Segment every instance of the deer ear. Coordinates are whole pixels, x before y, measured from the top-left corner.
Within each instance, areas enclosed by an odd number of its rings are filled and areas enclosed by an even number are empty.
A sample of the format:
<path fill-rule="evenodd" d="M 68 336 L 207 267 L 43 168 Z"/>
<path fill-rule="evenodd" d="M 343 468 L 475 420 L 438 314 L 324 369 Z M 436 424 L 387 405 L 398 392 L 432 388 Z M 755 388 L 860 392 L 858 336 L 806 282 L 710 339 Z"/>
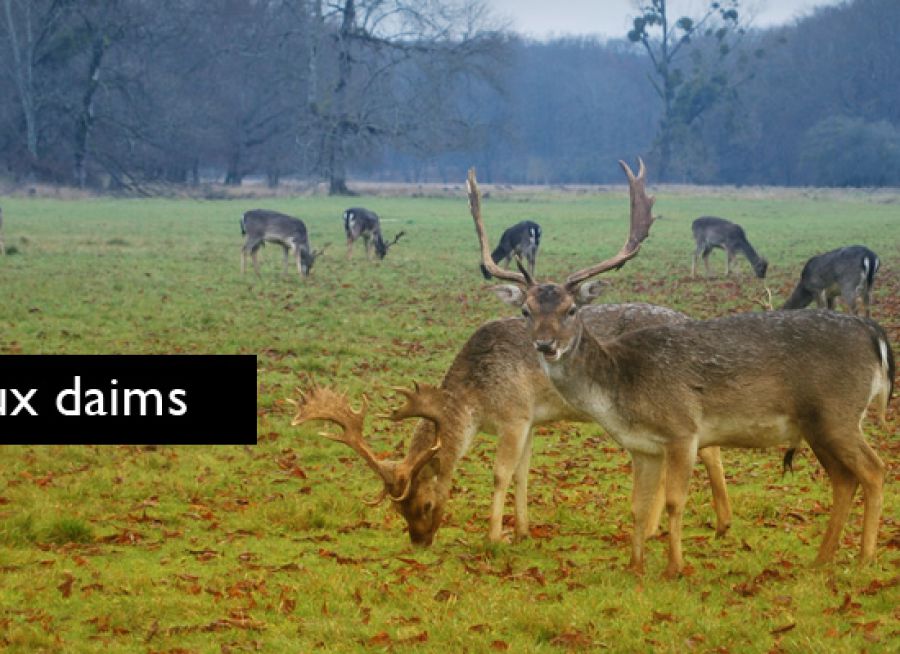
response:
<path fill-rule="evenodd" d="M 588 304 L 592 302 L 600 296 L 608 285 L 607 281 L 595 280 L 580 285 L 576 294 L 576 300 L 577 304 L 582 305 Z"/>
<path fill-rule="evenodd" d="M 513 285 L 505 284 L 493 286 L 489 288 L 502 302 L 517 307 L 521 306 L 525 299 L 525 293 L 519 286 Z"/>

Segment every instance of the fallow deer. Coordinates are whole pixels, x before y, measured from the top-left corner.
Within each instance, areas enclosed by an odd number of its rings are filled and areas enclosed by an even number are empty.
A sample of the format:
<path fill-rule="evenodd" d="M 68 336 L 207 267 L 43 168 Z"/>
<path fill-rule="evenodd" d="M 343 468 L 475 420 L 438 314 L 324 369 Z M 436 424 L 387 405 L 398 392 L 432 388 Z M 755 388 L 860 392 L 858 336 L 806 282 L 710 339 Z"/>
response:
<path fill-rule="evenodd" d="M 400 231 L 391 242 L 386 242 L 382 235 L 380 227 L 380 219 L 376 213 L 363 208 L 350 208 L 344 212 L 343 217 L 348 249 L 346 258 L 351 259 L 353 243 L 361 237 L 363 240 L 367 259 L 371 259 L 371 246 L 374 245 L 375 252 L 379 259 L 384 259 L 388 252 L 389 248 L 396 244 L 406 232 Z"/>
<path fill-rule="evenodd" d="M 536 222 L 525 220 L 514 225 L 503 232 L 498 246 L 491 254 L 493 262 L 498 265 L 502 261 L 504 266 L 508 265 L 510 258 L 514 256 L 525 260 L 528 264 L 529 274 L 534 275 L 535 261 L 540 244 L 542 232 L 541 228 Z M 482 265 L 481 270 L 485 279 L 490 279 L 492 274 Z"/>
<path fill-rule="evenodd" d="M 469 449 L 476 434 L 481 431 L 499 435 L 494 466 L 494 487 L 490 512 L 488 540 L 501 541 L 503 507 L 511 477 L 515 479 L 515 532 L 518 539 L 529 534 L 527 507 L 527 479 L 532 446 L 532 426 L 560 420 L 590 420 L 585 414 L 573 410 L 557 393 L 540 368 L 537 353 L 531 348 L 525 321 L 518 317 L 489 322 L 479 327 L 456 356 L 439 388 L 421 385 L 412 390 L 401 389 L 407 404 L 390 415 L 394 419 L 425 417 L 416 427 L 406 457 L 398 462 L 376 458 L 363 436 L 364 407 L 359 413 L 352 410 L 346 397 L 325 388 L 314 388 L 299 405 L 293 425 L 312 420 L 327 420 L 341 425 L 344 434 L 333 438 L 352 447 L 385 484 L 380 499 L 387 495 L 406 522 L 412 543 L 429 546 L 440 526 L 456 466 Z M 611 338 L 624 332 L 652 325 L 683 322 L 687 317 L 670 309 L 643 304 L 593 306 L 583 313 L 585 328 L 598 337 Z M 722 536 L 730 525 L 731 512 L 718 448 L 706 448 L 699 453 L 709 475 L 717 518 L 716 533 Z M 662 509 L 663 495 L 659 493 L 647 530 L 655 531 Z"/>
<path fill-rule="evenodd" d="M 862 299 L 866 317 L 870 316 L 871 291 L 880 263 L 878 256 L 871 250 L 863 246 L 855 245 L 836 249 L 813 257 L 807 261 L 802 271 L 800 281 L 783 307 L 788 310 L 804 308 L 814 300 L 819 308 L 833 309 L 836 297 L 840 295 L 850 312 L 856 316 L 858 312 L 857 300 Z"/>
<path fill-rule="evenodd" d="M 716 248 L 723 248 L 726 253 L 726 275 L 730 274 L 731 267 L 737 254 L 741 253 L 746 256 L 758 278 L 765 278 L 768 262 L 758 254 L 749 242 L 742 227 L 730 221 L 720 218 L 707 216 L 696 219 L 692 224 L 692 231 L 696 244 L 696 248 L 692 258 L 692 277 L 696 277 L 696 270 L 697 258 L 702 256 L 706 272 L 706 277 L 710 276 L 708 257 L 712 250 Z"/>
<path fill-rule="evenodd" d="M 597 295 L 600 282 L 585 283 L 589 278 L 620 267 L 637 255 L 652 223 L 651 207 L 655 199 L 646 195 L 643 161 L 637 175 L 622 161 L 630 186 L 631 226 L 628 240 L 615 256 L 573 273 L 562 283 L 536 283 L 522 266 L 518 272 L 504 270 L 493 263 L 485 234 L 474 170 L 469 170 L 468 197 L 484 263 L 495 277 L 515 283 L 495 288 L 499 297 L 524 313 L 532 345 L 541 355 L 541 365 L 556 389 L 576 409 L 589 415 L 632 455 L 634 469 L 633 510 L 634 525 L 630 566 L 638 573 L 644 572 L 647 525 L 661 476 L 665 473 L 665 499 L 669 531 L 667 577 L 679 575 L 683 567 L 681 544 L 682 520 L 691 465 L 698 448 L 710 446 L 763 448 L 806 441 L 830 477 L 834 498 L 829 520 L 815 563 L 824 565 L 834 557 L 857 485 L 862 485 L 865 505 L 860 562 L 873 562 L 883 498 L 884 463 L 866 442 L 861 427 L 868 405 L 877 398 L 882 421 L 893 389 L 894 358 L 885 332 L 873 321 L 826 311 L 775 311 L 644 328 L 612 338 L 598 338 L 584 328 L 584 306 Z"/>
<path fill-rule="evenodd" d="M 246 212 L 241 220 L 241 233 L 246 236 L 241 252 L 241 273 L 245 273 L 247 253 L 250 254 L 256 275 L 260 274 L 257 253 L 266 241 L 280 244 L 283 249 L 283 273 L 287 271 L 288 259 L 292 250 L 295 254 L 298 273 L 303 276 L 308 276 L 317 258 L 323 254 L 328 245 L 318 250 L 311 250 L 307 229 L 302 220 L 291 216 L 270 210 L 258 209 Z"/>

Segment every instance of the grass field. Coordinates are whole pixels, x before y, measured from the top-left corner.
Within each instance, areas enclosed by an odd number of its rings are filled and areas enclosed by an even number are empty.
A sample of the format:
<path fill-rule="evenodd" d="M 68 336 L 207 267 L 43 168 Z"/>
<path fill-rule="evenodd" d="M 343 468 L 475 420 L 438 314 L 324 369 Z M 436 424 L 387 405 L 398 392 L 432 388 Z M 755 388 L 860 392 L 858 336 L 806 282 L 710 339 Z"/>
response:
<path fill-rule="evenodd" d="M 380 489 L 377 480 L 349 449 L 316 436 L 318 425 L 291 428 L 289 397 L 310 378 L 372 399 L 374 415 L 396 402 L 390 388 L 417 380 L 437 383 L 465 338 L 483 321 L 512 313 L 483 288 L 471 221 L 461 189 L 455 198 L 278 198 L 231 201 L 2 198 L 8 256 L 0 259 L 0 353 L 250 353 L 259 355 L 257 447 L 0 447 L 0 652 L 153 652 L 462 651 L 859 652 L 895 652 L 900 640 L 900 468 L 896 398 L 885 430 L 870 422 L 865 432 L 889 468 L 876 566 L 856 568 L 861 518 L 859 495 L 834 565 L 810 570 L 831 502 L 827 478 L 808 450 L 800 451 L 793 475 L 782 478 L 780 451 L 723 451 L 735 524 L 724 539 L 714 539 L 706 479 L 697 469 L 685 521 L 686 576 L 663 582 L 665 542 L 651 541 L 647 575 L 641 580 L 626 571 L 630 530 L 628 456 L 591 424 L 563 424 L 537 430 L 530 486 L 531 540 L 495 546 L 485 543 L 494 440 L 480 437 L 459 470 L 445 525 L 431 549 L 411 549 L 401 518 L 385 505 L 372 509 L 360 502 Z M 739 278 L 690 279 L 690 220 L 701 214 L 721 215 L 743 223 L 753 244 L 770 262 L 769 284 L 777 304 L 784 301 L 808 256 L 842 245 L 866 243 L 882 258 L 872 314 L 900 343 L 900 195 L 693 194 L 660 189 L 656 208 L 661 215 L 639 257 L 610 277 L 609 301 L 648 300 L 701 318 L 759 309 L 767 294 L 742 260 Z M 538 276 L 553 278 L 617 251 L 628 229 L 625 186 L 600 193 L 493 193 L 483 206 L 491 237 L 516 220 L 537 219 L 545 229 Z M 240 214 L 259 205 L 304 217 L 314 246 L 333 243 L 308 280 L 280 275 L 280 247 L 262 251 L 263 277 L 239 276 Z M 380 212 L 385 233 L 408 232 L 384 262 L 345 261 L 340 214 L 351 203 Z M 376 451 L 402 452 L 414 425 L 379 421 L 368 426 Z M 721 252 L 713 258 L 718 273 L 725 267 Z"/>

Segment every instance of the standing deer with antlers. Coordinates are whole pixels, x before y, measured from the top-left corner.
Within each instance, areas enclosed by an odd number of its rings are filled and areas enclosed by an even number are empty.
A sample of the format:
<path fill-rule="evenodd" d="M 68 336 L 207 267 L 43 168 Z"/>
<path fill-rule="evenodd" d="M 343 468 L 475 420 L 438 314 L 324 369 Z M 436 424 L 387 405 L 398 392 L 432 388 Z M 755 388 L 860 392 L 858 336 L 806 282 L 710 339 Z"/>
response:
<path fill-rule="evenodd" d="M 376 213 L 363 208 L 352 208 L 345 211 L 343 217 L 348 249 L 347 254 L 348 261 L 351 257 L 353 245 L 361 236 L 363 240 L 367 259 L 371 259 L 371 246 L 374 246 L 375 252 L 379 259 L 384 259 L 391 247 L 396 244 L 406 232 L 400 231 L 391 242 L 385 242 L 380 229 L 380 219 Z"/>
<path fill-rule="evenodd" d="M 873 562 L 883 498 L 884 464 L 864 439 L 861 424 L 869 404 L 877 399 L 883 421 L 892 390 L 895 363 L 885 332 L 873 321 L 825 311 L 757 313 L 641 329 L 612 338 L 597 338 L 584 328 L 583 306 L 597 296 L 599 282 L 584 283 L 596 275 L 621 267 L 638 253 L 652 223 L 653 198 L 646 195 L 643 161 L 636 176 L 624 162 L 620 162 L 630 186 L 631 227 L 628 239 L 617 255 L 571 274 L 564 283 L 536 283 L 520 265 L 520 272 L 506 271 L 491 262 L 474 171 L 468 172 L 468 197 L 485 265 L 494 276 L 515 283 L 495 288 L 499 298 L 519 308 L 527 320 L 531 346 L 541 354 L 541 365 L 556 389 L 576 409 L 589 415 L 633 456 L 634 475 L 631 568 L 642 574 L 645 563 L 645 535 L 659 481 L 665 473 L 665 501 L 669 531 L 667 577 L 677 576 L 683 568 L 681 541 L 683 513 L 692 463 L 698 448 L 713 446 L 761 448 L 806 440 L 831 479 L 834 506 L 815 563 L 824 564 L 834 557 L 856 488 L 862 486 L 865 506 L 860 562 Z"/>
<path fill-rule="evenodd" d="M 385 484 L 380 499 L 388 496 L 405 520 L 413 544 L 430 545 L 441 523 L 457 464 L 471 446 L 475 435 L 481 431 L 498 434 L 488 538 L 493 542 L 501 541 L 503 508 L 510 480 L 515 479 L 515 533 L 517 538 L 528 536 L 527 481 L 532 446 L 533 426 L 561 420 L 587 421 L 590 417 L 575 410 L 559 396 L 541 369 L 537 353 L 531 348 L 526 323 L 520 317 L 488 322 L 477 329 L 455 358 L 439 388 L 417 384 L 413 390 L 400 389 L 407 403 L 389 416 L 396 420 L 414 417 L 426 418 L 417 425 L 406 457 L 400 461 L 383 460 L 375 456 L 363 436 L 365 409 L 353 411 L 347 398 L 326 388 L 314 388 L 299 405 L 293 425 L 312 420 L 328 420 L 341 426 L 344 434 L 333 438 L 352 447 Z M 688 317 L 669 309 L 645 304 L 591 306 L 582 316 L 586 329 L 599 338 L 611 338 L 628 331 L 653 325 L 684 322 Z M 717 518 L 716 535 L 723 535 L 730 525 L 731 512 L 718 448 L 706 448 L 699 453 L 709 475 Z M 663 493 L 661 485 L 649 521 L 648 532 L 655 532 L 662 510 Z"/>

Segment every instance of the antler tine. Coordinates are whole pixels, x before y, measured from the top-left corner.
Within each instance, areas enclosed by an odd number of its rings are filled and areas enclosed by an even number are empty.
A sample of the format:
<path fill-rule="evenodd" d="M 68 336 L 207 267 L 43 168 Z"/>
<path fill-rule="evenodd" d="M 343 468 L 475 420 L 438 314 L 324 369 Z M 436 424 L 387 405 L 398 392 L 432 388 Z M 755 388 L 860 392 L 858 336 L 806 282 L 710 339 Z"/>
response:
<path fill-rule="evenodd" d="M 646 194 L 645 185 L 645 179 L 646 169 L 643 161 L 639 158 L 639 171 L 637 177 L 624 161 L 618 161 L 628 177 L 630 196 L 630 213 L 631 217 L 629 237 L 618 253 L 611 258 L 571 274 L 566 281 L 566 286 L 572 288 L 589 278 L 612 269 L 617 269 L 638 254 L 642 243 L 648 235 L 650 227 L 654 219 L 650 210 L 656 199 Z"/>
<path fill-rule="evenodd" d="M 405 397 L 406 401 L 403 406 L 392 411 L 387 417 L 394 421 L 398 421 L 410 418 L 418 417 L 430 420 L 439 428 L 444 417 L 443 398 L 441 390 L 433 386 L 425 384 L 420 385 L 413 381 L 413 390 L 401 387 L 394 387 L 394 391 Z"/>
<path fill-rule="evenodd" d="M 360 411 L 354 411 L 346 395 L 337 393 L 330 388 L 313 386 L 307 394 L 301 393 L 301 402 L 294 402 L 298 410 L 291 424 L 295 426 L 313 420 L 325 420 L 336 424 L 343 430 L 341 435 L 321 434 L 329 439 L 346 444 L 359 454 L 370 468 L 389 486 L 395 481 L 392 466 L 378 459 L 363 437 L 364 420 L 368 407 L 368 399 L 364 395 Z"/>
<path fill-rule="evenodd" d="M 496 278 L 513 282 L 525 286 L 530 285 L 526 277 L 522 274 L 504 269 L 494 263 L 485 230 L 481 213 L 481 197 L 479 192 L 474 168 L 469 168 L 466 185 L 470 211 L 474 221 L 477 236 L 480 244 L 482 264 Z"/>
<path fill-rule="evenodd" d="M 399 241 L 401 237 L 405 235 L 405 231 L 400 231 L 394 238 L 391 242 L 386 245 L 386 249 L 392 246 L 398 242 Z"/>

